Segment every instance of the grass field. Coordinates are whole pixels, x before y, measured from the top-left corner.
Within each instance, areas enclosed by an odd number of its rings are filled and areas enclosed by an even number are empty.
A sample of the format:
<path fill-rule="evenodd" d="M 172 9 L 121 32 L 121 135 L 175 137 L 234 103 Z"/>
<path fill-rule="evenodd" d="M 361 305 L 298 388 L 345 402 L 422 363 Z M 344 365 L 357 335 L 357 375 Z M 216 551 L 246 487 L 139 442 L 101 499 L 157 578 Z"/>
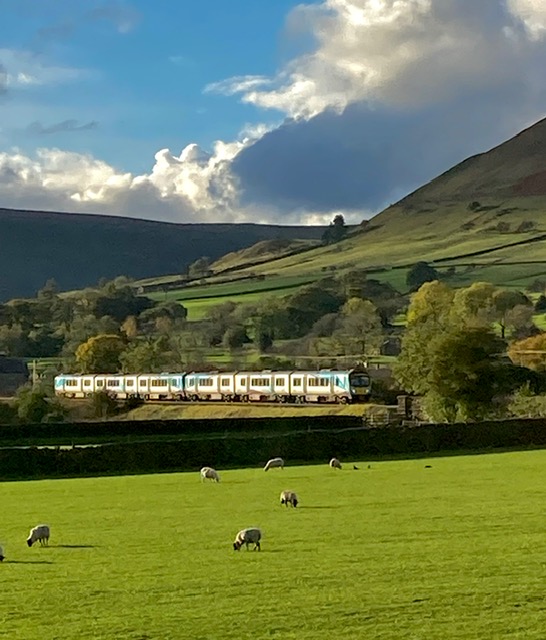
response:
<path fill-rule="evenodd" d="M 402 639 L 544 639 L 546 626 L 544 504 L 546 496 L 546 451 L 384 462 L 360 463 L 358 472 L 346 464 L 341 473 L 321 466 L 293 467 L 265 474 L 261 469 L 224 472 L 220 484 L 201 484 L 198 473 L 11 483 L 1 484 L 2 512 L 0 537 L 7 558 L 0 566 L 0 637 L 12 640 L 69 640 L 288 639 L 347 638 Z M 261 552 L 233 552 L 231 544 L 238 529 L 259 525 L 264 533 Z M 26 548 L 28 527 L 44 520 L 52 525 L 50 548 Z M 278 493 L 288 487 L 300 494 L 301 508 L 287 509 L 278 505 Z"/>

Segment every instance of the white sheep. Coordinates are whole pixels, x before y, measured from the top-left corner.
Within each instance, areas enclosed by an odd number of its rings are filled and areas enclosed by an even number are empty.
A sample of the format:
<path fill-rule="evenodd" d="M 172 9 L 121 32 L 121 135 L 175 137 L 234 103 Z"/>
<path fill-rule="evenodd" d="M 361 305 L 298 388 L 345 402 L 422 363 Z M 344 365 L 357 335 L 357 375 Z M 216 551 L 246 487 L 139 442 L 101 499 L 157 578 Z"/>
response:
<path fill-rule="evenodd" d="M 342 465 L 340 461 L 336 458 L 335 457 L 330 460 L 329 465 L 332 469 L 333 468 L 341 470 L 342 469 Z"/>
<path fill-rule="evenodd" d="M 220 479 L 218 472 L 214 469 L 210 467 L 203 467 L 200 472 L 203 483 L 206 479 L 210 479 L 219 483 Z"/>
<path fill-rule="evenodd" d="M 4 552 L 2 546 L 0 546 L 0 562 L 4 560 L 5 557 Z"/>
<path fill-rule="evenodd" d="M 27 542 L 28 546 L 31 547 L 36 541 L 40 542 L 41 546 L 44 546 L 48 544 L 50 535 L 50 529 L 48 525 L 42 524 L 35 527 L 31 529 Z"/>
<path fill-rule="evenodd" d="M 293 507 L 297 507 L 298 502 L 299 502 L 297 494 L 294 491 L 286 490 L 281 492 L 280 499 L 280 503 L 286 505 L 287 507 L 290 503 Z"/>
<path fill-rule="evenodd" d="M 268 471 L 270 469 L 275 468 L 279 468 L 283 469 L 284 467 L 284 460 L 280 457 L 275 457 L 277 458 L 270 459 L 266 464 L 264 468 L 264 471 Z"/>
<path fill-rule="evenodd" d="M 239 551 L 244 543 L 248 551 L 249 544 L 255 544 L 254 549 L 260 551 L 261 530 L 257 528 L 248 528 L 240 531 L 237 535 L 233 545 L 234 550 Z"/>

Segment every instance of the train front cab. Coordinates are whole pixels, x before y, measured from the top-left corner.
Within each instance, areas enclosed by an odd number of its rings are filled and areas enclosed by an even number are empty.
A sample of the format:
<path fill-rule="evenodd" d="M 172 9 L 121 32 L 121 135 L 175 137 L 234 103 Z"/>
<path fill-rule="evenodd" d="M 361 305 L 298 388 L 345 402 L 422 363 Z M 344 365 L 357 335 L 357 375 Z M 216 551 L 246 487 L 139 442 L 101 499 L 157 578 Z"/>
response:
<path fill-rule="evenodd" d="M 366 371 L 358 370 L 354 370 L 349 372 L 349 380 L 352 402 L 365 402 L 369 401 L 371 393 L 371 387 L 372 385 L 370 376 Z"/>

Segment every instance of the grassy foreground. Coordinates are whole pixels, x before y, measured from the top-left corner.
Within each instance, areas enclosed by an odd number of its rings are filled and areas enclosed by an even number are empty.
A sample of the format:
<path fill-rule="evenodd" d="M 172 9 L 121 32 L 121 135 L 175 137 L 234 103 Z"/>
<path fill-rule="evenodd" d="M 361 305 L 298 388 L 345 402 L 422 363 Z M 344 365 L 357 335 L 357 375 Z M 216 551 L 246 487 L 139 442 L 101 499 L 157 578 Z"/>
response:
<path fill-rule="evenodd" d="M 347 463 L 341 473 L 325 466 L 290 467 L 265 473 L 260 469 L 224 472 L 220 484 L 201 484 L 198 473 L 0 484 L 2 500 L 0 539 L 7 557 L 0 567 L 0 638 L 54 640 L 115 639 L 126 640 L 231 639 L 402 638 L 543 639 L 546 626 L 544 503 L 546 492 L 546 451 L 529 452 L 374 463 L 357 463 L 359 471 Z M 261 552 L 233 551 L 230 544 L 239 528 L 257 525 L 265 532 Z M 50 548 L 26 548 L 28 527 L 42 521 L 52 525 Z M 300 493 L 301 508 L 287 509 L 278 505 L 279 492 L 288 487 Z"/>

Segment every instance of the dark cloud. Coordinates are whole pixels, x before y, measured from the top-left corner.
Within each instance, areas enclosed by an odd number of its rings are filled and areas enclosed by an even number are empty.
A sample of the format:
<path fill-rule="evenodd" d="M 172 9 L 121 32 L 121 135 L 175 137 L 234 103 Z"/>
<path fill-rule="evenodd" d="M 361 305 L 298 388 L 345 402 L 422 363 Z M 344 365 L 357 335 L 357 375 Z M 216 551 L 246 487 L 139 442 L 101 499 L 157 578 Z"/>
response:
<path fill-rule="evenodd" d="M 97 128 L 99 124 L 96 120 L 81 124 L 77 120 L 69 119 L 58 123 L 52 124 L 54 125 L 44 126 L 41 122 L 36 121 L 27 126 L 27 131 L 28 133 L 37 135 L 50 134 L 62 132 L 73 132 L 91 130 Z"/>
<path fill-rule="evenodd" d="M 521 87 L 512 86 L 510 92 L 503 88 L 497 92 L 462 94 L 450 103 L 408 110 L 376 109 L 362 103 L 350 105 L 340 114 L 330 111 L 324 112 L 308 120 L 288 121 L 242 151 L 234 160 L 232 168 L 239 180 L 243 195 L 243 205 L 274 205 L 280 210 L 300 209 L 323 212 L 339 209 L 377 211 L 407 194 L 470 155 L 482 152 L 515 134 L 532 121 L 543 117 L 542 108 L 523 108 Z M 543 104 L 544 94 L 537 104 Z"/>

